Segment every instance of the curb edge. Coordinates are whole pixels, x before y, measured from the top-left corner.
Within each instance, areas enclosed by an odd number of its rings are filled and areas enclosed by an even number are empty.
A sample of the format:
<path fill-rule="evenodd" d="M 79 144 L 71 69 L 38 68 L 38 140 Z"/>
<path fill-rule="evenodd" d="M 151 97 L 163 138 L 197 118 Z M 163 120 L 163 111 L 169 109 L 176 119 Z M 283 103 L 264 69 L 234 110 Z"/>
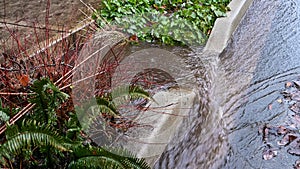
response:
<path fill-rule="evenodd" d="M 216 21 L 213 27 L 212 31 L 206 44 L 203 51 L 205 52 L 212 51 L 210 52 L 220 53 L 224 50 L 231 36 L 237 27 L 248 9 L 251 5 L 253 1 L 254 0 L 232 0 L 228 5 L 231 11 L 227 12 L 227 17 L 219 18 Z"/>

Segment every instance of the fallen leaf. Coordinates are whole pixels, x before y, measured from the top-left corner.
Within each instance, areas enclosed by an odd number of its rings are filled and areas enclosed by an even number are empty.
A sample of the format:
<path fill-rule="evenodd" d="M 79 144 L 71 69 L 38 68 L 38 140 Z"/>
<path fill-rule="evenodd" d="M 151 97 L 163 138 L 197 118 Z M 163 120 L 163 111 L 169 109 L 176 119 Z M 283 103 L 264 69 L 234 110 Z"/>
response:
<path fill-rule="evenodd" d="M 272 158 L 277 156 L 278 152 L 274 149 L 268 147 L 264 149 L 263 154 L 263 158 L 264 160 L 268 160 L 272 159 Z"/>
<path fill-rule="evenodd" d="M 28 85 L 30 81 L 30 80 L 29 76 L 25 74 L 20 74 L 22 75 L 17 75 L 17 77 L 21 85 L 24 87 L 28 86 Z"/>
<path fill-rule="evenodd" d="M 287 88 L 292 86 L 292 83 L 290 82 L 286 82 L 285 87 Z"/>
<path fill-rule="evenodd" d="M 283 140 L 278 141 L 277 144 L 281 146 L 285 146 L 289 144 L 298 138 L 298 136 L 294 134 L 289 134 L 285 135 L 282 139 Z"/>
<path fill-rule="evenodd" d="M 269 110 L 272 110 L 272 104 L 269 104 L 268 107 Z"/>
<path fill-rule="evenodd" d="M 286 132 L 290 132 L 289 131 L 286 127 L 282 126 L 279 126 L 277 132 L 277 133 L 283 135 L 288 133 Z"/>
<path fill-rule="evenodd" d="M 129 37 L 129 40 L 133 42 L 138 42 L 138 37 L 135 35 L 133 35 Z"/>
<path fill-rule="evenodd" d="M 289 107 L 290 109 L 291 110 L 296 113 L 300 113 L 300 103 L 298 102 L 296 103 L 295 103 Z"/>
<path fill-rule="evenodd" d="M 300 169 L 300 160 L 297 160 L 294 165 L 294 168 L 296 169 Z"/>

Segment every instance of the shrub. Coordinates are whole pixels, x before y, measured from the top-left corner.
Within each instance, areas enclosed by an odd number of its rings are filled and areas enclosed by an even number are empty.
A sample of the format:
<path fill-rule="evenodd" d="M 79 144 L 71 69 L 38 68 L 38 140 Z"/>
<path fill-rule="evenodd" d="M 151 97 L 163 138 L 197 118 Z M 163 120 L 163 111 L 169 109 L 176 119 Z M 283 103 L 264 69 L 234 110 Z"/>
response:
<path fill-rule="evenodd" d="M 197 45 L 202 44 L 206 41 L 207 37 L 210 33 L 215 21 L 219 17 L 224 17 L 229 9 L 227 6 L 230 0 L 166 0 L 143 0 L 139 1 L 135 0 L 104 0 L 101 4 L 100 9 L 94 13 L 93 17 L 102 28 L 109 24 L 116 26 L 121 30 L 131 35 L 135 35 L 141 40 L 150 42 L 157 41 L 167 44 L 171 44 L 172 45 L 178 43 L 189 45 Z"/>

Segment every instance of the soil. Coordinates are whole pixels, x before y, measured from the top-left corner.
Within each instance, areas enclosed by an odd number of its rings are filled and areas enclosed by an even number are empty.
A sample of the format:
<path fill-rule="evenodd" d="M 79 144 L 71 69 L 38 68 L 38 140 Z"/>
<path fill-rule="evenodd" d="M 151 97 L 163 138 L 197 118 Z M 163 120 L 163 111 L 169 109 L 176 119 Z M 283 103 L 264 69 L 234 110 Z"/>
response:
<path fill-rule="evenodd" d="M 46 25 L 52 36 L 59 33 L 62 30 L 68 30 L 75 27 L 83 20 L 90 16 L 91 16 L 92 11 L 87 8 L 80 0 L 28 0 L 24 1 L 18 0 L 1 0 L 0 3 L 0 52 L 6 51 L 3 49 L 8 47 L 8 43 L 9 45 L 12 38 L 10 32 L 12 32 L 22 39 L 21 37 L 27 37 L 33 35 L 38 34 L 41 41 L 44 36 Z M 96 9 L 99 8 L 100 0 L 81 0 L 85 3 L 91 6 Z M 47 17 L 47 3 L 50 2 L 49 7 L 49 17 Z M 46 18 L 48 18 L 48 24 Z"/>

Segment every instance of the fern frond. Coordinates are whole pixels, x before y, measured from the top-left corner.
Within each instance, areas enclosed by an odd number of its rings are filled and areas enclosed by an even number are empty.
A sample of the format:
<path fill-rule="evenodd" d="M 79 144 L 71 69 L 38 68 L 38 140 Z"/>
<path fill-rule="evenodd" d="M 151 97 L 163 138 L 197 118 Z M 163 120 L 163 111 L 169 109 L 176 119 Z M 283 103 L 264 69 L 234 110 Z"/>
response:
<path fill-rule="evenodd" d="M 113 88 L 112 94 L 113 102 L 118 106 L 123 104 L 129 101 L 130 100 L 140 99 L 141 98 L 150 100 L 151 98 L 149 93 L 139 86 L 131 86 L 125 85 L 123 86 L 119 86 L 114 89 Z"/>
<path fill-rule="evenodd" d="M 57 120 L 56 114 L 55 110 L 67 99 L 69 98 L 69 95 L 59 90 L 60 89 L 56 86 L 54 84 L 51 80 L 47 78 L 44 78 L 40 80 L 36 80 L 31 87 L 31 90 L 34 92 L 32 97 L 28 99 L 29 101 L 30 102 L 35 104 L 36 105 L 34 111 L 36 112 L 34 116 L 39 119 L 48 123 L 52 123 L 55 124 Z"/>
<path fill-rule="evenodd" d="M 54 84 L 51 80 L 47 78 L 44 78 L 40 80 L 36 80 L 31 87 L 31 89 L 34 93 L 34 97 L 28 100 L 32 103 L 34 103 L 39 107 L 40 107 L 45 110 L 46 109 L 50 106 L 54 108 L 58 107 L 62 102 L 69 98 L 69 95 L 59 90 L 60 89 L 56 86 Z"/>
<path fill-rule="evenodd" d="M 134 86 L 130 87 L 130 88 L 129 92 L 131 99 L 135 99 L 144 98 L 149 100 L 153 99 L 152 100 L 154 99 L 150 96 L 149 92 L 148 92 L 141 87 L 139 86 Z"/>
<path fill-rule="evenodd" d="M 120 168 L 119 164 L 118 164 L 112 160 L 103 156 L 91 156 L 87 157 L 83 157 L 75 161 L 73 161 L 69 164 L 68 168 L 73 169 L 78 169 L 85 168 L 94 169 L 92 168 L 99 169 L 97 168 L 106 169 L 116 169 Z M 124 168 L 123 166 L 122 169 Z"/>
<path fill-rule="evenodd" d="M 15 156 L 21 153 L 24 148 L 28 148 L 32 146 L 47 146 L 51 147 L 60 151 L 70 151 L 71 144 L 62 137 L 53 129 L 49 126 L 44 125 L 39 123 L 35 121 L 26 121 L 25 123 L 24 121 L 21 129 L 21 133 L 19 133 L 14 136 L 9 138 L 5 143 L 0 146 L 0 163 L 1 161 L 4 165 L 6 163 L 4 158 L 10 159 L 10 160 Z"/>
<path fill-rule="evenodd" d="M 116 107 L 115 107 L 114 103 L 107 99 L 103 97 L 98 97 L 97 100 L 98 107 L 100 110 L 100 112 L 109 114 L 115 117 L 119 116 L 119 114 Z"/>
<path fill-rule="evenodd" d="M 73 150 L 75 154 L 77 154 L 78 159 L 77 160 L 70 163 L 69 168 L 81 168 L 85 166 L 89 165 L 88 168 L 106 168 L 127 169 L 131 168 L 138 169 L 150 169 L 150 168 L 147 163 L 143 159 L 139 159 L 137 158 L 132 154 L 125 150 L 121 149 L 110 149 L 111 151 L 106 150 L 103 148 L 98 148 L 92 147 L 88 148 L 80 147 L 81 148 L 77 148 L 77 150 Z"/>
<path fill-rule="evenodd" d="M 19 129 L 17 125 L 7 125 L 7 129 L 5 133 L 6 139 L 9 140 L 13 137 L 17 135 L 18 133 L 19 135 Z"/>
<path fill-rule="evenodd" d="M 122 161 L 122 164 L 126 166 L 126 168 L 143 169 L 150 169 L 148 163 L 146 163 L 145 159 L 141 158 L 137 158 L 133 153 L 125 149 L 119 148 L 107 147 L 103 147 L 101 148 L 111 153 L 119 156 L 124 157 L 121 161 Z"/>

